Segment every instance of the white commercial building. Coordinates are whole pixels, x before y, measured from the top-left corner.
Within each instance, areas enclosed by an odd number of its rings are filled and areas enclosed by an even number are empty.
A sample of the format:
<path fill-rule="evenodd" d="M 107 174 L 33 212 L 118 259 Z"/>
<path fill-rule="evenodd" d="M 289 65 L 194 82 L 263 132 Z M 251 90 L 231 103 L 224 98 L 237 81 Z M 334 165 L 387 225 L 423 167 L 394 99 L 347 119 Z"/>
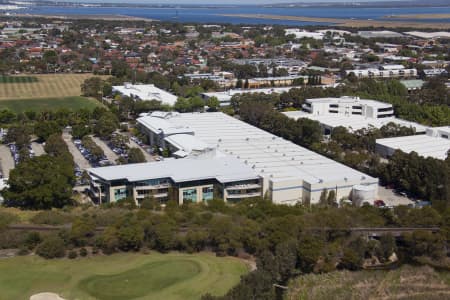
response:
<path fill-rule="evenodd" d="M 322 32 L 311 32 L 303 30 L 301 30 L 297 28 L 291 28 L 289 29 L 285 29 L 285 35 L 296 35 L 294 36 L 298 39 L 305 38 L 312 38 L 317 40 L 321 40 L 323 39 L 325 34 Z"/>
<path fill-rule="evenodd" d="M 433 39 L 446 38 L 450 38 L 450 32 L 426 32 L 414 31 L 410 31 L 408 32 L 404 32 L 404 34 L 420 38 L 425 39 Z"/>
<path fill-rule="evenodd" d="M 234 202 L 253 197 L 261 197 L 261 179 L 255 171 L 237 159 L 227 156 L 218 156 L 214 157 L 195 157 L 183 159 L 168 159 L 158 162 L 143 163 L 93 168 L 88 170 L 91 180 L 91 190 L 100 203 L 119 201 L 128 197 L 132 198 L 139 204 L 144 198 L 152 198 L 164 203 L 170 199 L 176 199 L 180 205 L 187 201 L 196 203 L 209 201 L 213 199 L 222 199 L 227 202 Z"/>
<path fill-rule="evenodd" d="M 216 97 L 219 101 L 221 106 L 228 106 L 231 102 L 231 98 L 235 95 L 250 93 L 252 94 L 257 93 L 270 94 L 274 93 L 279 94 L 287 92 L 293 88 L 302 88 L 299 86 L 292 86 L 288 87 L 277 87 L 269 88 L 247 89 L 231 89 L 227 91 L 219 92 L 212 92 L 202 93 L 201 95 L 203 99 L 208 99 L 212 97 Z"/>
<path fill-rule="evenodd" d="M 294 111 L 284 112 L 285 115 L 293 119 L 306 118 L 313 120 L 318 121 L 324 129 L 325 134 L 329 134 L 335 127 L 343 126 L 352 132 L 360 129 L 374 127 L 379 128 L 392 122 L 400 126 L 411 127 L 418 133 L 425 132 L 426 127 L 416 123 L 407 121 L 394 117 L 393 105 L 375 100 L 361 99 L 358 97 L 351 97 L 345 96 L 338 98 L 323 98 L 307 99 L 303 105 L 303 111 Z"/>
<path fill-rule="evenodd" d="M 218 156 L 234 157 L 249 167 L 262 177 L 263 194 L 270 198 L 274 203 L 282 204 L 309 203 L 318 203 L 322 192 L 326 189 L 335 191 L 337 200 L 351 197 L 355 186 L 360 186 L 357 191 L 364 190 L 365 202 L 372 202 L 377 196 L 378 179 L 369 176 L 281 138 L 222 113 L 178 113 L 157 114 L 153 113 L 137 119 L 138 125 L 142 131 L 148 135 L 150 143 L 159 147 L 169 148 L 174 153 L 181 151 L 188 157 L 209 154 Z M 177 136 L 192 136 L 185 139 L 178 139 L 172 144 L 171 140 Z"/>
<path fill-rule="evenodd" d="M 174 95 L 164 90 L 158 88 L 152 84 L 136 84 L 126 83 L 122 86 L 113 86 L 112 88 L 113 92 L 116 92 L 121 94 L 138 100 L 147 101 L 155 100 L 159 101 L 163 104 L 165 104 L 173 106 L 177 100 L 177 96 Z"/>
<path fill-rule="evenodd" d="M 427 128 L 425 135 L 419 135 L 399 137 L 380 139 L 376 139 L 376 151 L 383 156 L 391 156 L 396 150 L 400 150 L 406 153 L 415 152 L 419 155 L 425 157 L 429 157 L 445 160 L 450 149 L 450 126 L 446 126 L 444 127 Z"/>
<path fill-rule="evenodd" d="M 384 65 L 377 68 L 360 69 L 348 70 L 345 71 L 347 76 L 352 74 L 359 78 L 396 78 L 400 77 L 402 78 L 413 77 L 417 77 L 418 74 L 417 69 L 413 68 L 411 69 L 407 69 L 402 65 Z"/>

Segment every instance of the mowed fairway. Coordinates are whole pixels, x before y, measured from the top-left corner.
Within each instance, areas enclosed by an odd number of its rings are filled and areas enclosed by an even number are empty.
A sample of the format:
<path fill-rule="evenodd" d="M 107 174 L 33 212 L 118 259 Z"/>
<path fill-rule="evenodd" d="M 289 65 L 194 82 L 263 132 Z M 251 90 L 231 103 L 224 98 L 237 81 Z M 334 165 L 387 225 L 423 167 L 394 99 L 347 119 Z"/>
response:
<path fill-rule="evenodd" d="M 4 99 L 18 99 L 41 98 L 59 98 L 73 96 L 80 96 L 81 92 L 80 86 L 84 81 L 86 79 L 94 76 L 93 74 L 87 73 L 83 74 L 40 74 L 25 76 L 14 76 L 0 80 L 0 101 Z M 25 80 L 28 76 L 31 80 Z M 17 81 L 12 78 L 17 77 Z"/>
<path fill-rule="evenodd" d="M 35 256 L 17 257 L 9 259 L 0 260 L 0 299 L 5 300 L 28 299 L 31 295 L 42 292 L 51 292 L 56 293 L 68 300 L 77 299 L 107 299 L 112 300 L 142 299 L 186 300 L 200 299 L 201 295 L 208 293 L 215 295 L 222 295 L 239 282 L 240 276 L 248 272 L 248 266 L 238 259 L 230 258 L 220 258 L 205 253 L 192 255 L 176 253 L 162 254 L 152 252 L 148 255 L 127 253 L 71 260 L 67 259 L 51 260 L 45 260 Z"/>

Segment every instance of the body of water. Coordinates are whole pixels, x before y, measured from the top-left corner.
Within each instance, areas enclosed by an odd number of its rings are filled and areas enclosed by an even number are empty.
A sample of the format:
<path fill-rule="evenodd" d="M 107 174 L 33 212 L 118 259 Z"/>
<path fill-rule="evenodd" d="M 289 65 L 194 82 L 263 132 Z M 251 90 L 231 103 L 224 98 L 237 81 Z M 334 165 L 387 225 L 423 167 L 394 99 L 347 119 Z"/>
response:
<path fill-rule="evenodd" d="M 404 7 L 400 8 L 357 8 L 353 7 L 349 8 L 336 7 L 278 8 L 252 7 L 248 6 L 236 7 L 200 8 L 144 8 L 122 7 L 53 7 L 42 6 L 38 7 L 27 8 L 20 11 L 22 13 L 53 15 L 123 15 L 160 20 L 160 21 L 197 22 L 210 24 L 217 23 L 250 24 L 272 24 L 295 25 L 302 25 L 319 24 L 317 23 L 282 20 L 270 20 L 246 18 L 220 16 L 223 14 L 262 14 L 311 17 L 343 18 L 347 19 L 352 18 L 365 20 L 370 19 L 377 20 L 385 16 L 403 14 L 441 14 L 450 13 L 450 7 L 414 7 L 408 8 Z M 414 20 L 424 22 L 450 22 L 450 19 L 432 19 L 430 20 Z"/>

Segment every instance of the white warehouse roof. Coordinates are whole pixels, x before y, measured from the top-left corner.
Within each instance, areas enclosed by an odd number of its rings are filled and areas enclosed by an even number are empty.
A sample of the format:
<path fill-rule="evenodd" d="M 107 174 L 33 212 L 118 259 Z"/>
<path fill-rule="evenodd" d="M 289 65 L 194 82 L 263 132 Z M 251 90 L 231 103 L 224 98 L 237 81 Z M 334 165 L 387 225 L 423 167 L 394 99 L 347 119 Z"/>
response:
<path fill-rule="evenodd" d="M 286 116 L 295 120 L 302 118 L 307 118 L 311 120 L 317 121 L 326 127 L 333 128 L 337 127 L 342 126 L 346 128 L 351 132 L 366 128 L 374 127 L 379 129 L 383 126 L 391 122 L 401 126 L 412 127 L 418 133 L 425 132 L 426 128 L 427 127 L 417 123 L 399 119 L 395 117 L 381 118 L 370 118 L 358 115 L 329 114 L 325 115 L 314 115 L 306 112 L 300 111 L 289 111 L 283 112 Z"/>
<path fill-rule="evenodd" d="M 450 149 L 450 126 L 445 127 L 428 128 L 426 135 L 416 135 L 410 136 L 379 139 L 376 140 L 376 144 L 377 149 L 383 149 L 385 154 L 393 153 L 397 149 L 406 153 L 415 152 L 424 157 L 430 157 L 443 160 L 447 158 L 447 153 Z"/>
<path fill-rule="evenodd" d="M 118 92 L 126 96 L 131 97 L 137 98 L 144 101 L 157 100 L 164 104 L 171 105 L 173 106 L 177 100 L 177 96 L 174 95 L 164 90 L 158 88 L 152 84 L 139 84 L 135 85 L 127 83 L 122 86 L 113 86 L 113 91 Z"/>
<path fill-rule="evenodd" d="M 377 183 L 377 179 L 371 177 L 286 140 L 222 113 L 182 113 L 167 120 L 176 126 L 189 126 L 195 133 L 195 137 L 203 141 L 211 147 L 224 154 L 237 158 L 252 168 L 260 175 L 272 180 L 289 178 L 294 179 L 301 179 L 312 184 L 317 183 L 327 184 L 331 187 L 345 185 L 347 180 L 356 180 L 362 184 Z"/>
<path fill-rule="evenodd" d="M 255 171 L 235 158 L 229 157 L 216 157 L 212 158 L 202 158 L 168 159 L 163 161 L 102 167 L 98 168 L 92 168 L 88 170 L 90 174 L 98 178 L 109 181 L 116 180 L 125 180 L 132 182 L 163 178 L 170 178 L 175 182 L 185 182 L 189 181 L 210 179 L 214 178 L 223 183 L 245 180 L 257 179 L 258 177 Z"/>

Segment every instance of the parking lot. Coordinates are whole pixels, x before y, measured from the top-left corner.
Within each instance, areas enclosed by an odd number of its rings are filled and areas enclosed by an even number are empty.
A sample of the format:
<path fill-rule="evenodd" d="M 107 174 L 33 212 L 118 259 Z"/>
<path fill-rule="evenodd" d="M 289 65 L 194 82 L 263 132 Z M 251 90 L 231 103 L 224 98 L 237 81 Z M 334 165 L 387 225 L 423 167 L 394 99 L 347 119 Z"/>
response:
<path fill-rule="evenodd" d="M 154 161 L 154 159 L 152 155 L 146 151 L 146 150 L 142 145 L 143 145 L 142 142 L 140 146 L 139 144 L 137 144 L 135 140 L 140 141 L 135 138 L 130 138 L 128 145 L 131 148 L 136 148 L 140 149 L 143 153 L 146 160 L 148 162 Z"/>
<path fill-rule="evenodd" d="M 119 158 L 117 154 L 112 151 L 112 150 L 104 141 L 97 137 L 93 136 L 92 137 L 93 141 L 102 149 L 106 157 L 110 162 L 115 163 L 118 158 Z"/>
<path fill-rule="evenodd" d="M 14 160 L 11 154 L 9 147 L 5 145 L 0 145 L 0 165 L 2 173 L 4 178 L 8 178 L 9 176 L 10 170 L 12 170 L 13 169 L 15 165 Z"/>
<path fill-rule="evenodd" d="M 71 153 L 74 159 L 75 164 L 78 165 L 81 170 L 85 170 L 91 168 L 91 167 L 90 163 L 86 160 L 77 148 L 73 142 L 71 134 L 65 132 L 64 134 L 63 132 L 63 138 L 67 145 L 70 153 Z"/>
<path fill-rule="evenodd" d="M 415 202 L 407 197 L 400 195 L 395 193 L 393 189 L 387 189 L 386 187 L 380 186 L 379 185 L 378 194 L 378 199 L 380 199 L 384 201 L 387 207 L 388 206 L 410 205 L 414 205 Z"/>

